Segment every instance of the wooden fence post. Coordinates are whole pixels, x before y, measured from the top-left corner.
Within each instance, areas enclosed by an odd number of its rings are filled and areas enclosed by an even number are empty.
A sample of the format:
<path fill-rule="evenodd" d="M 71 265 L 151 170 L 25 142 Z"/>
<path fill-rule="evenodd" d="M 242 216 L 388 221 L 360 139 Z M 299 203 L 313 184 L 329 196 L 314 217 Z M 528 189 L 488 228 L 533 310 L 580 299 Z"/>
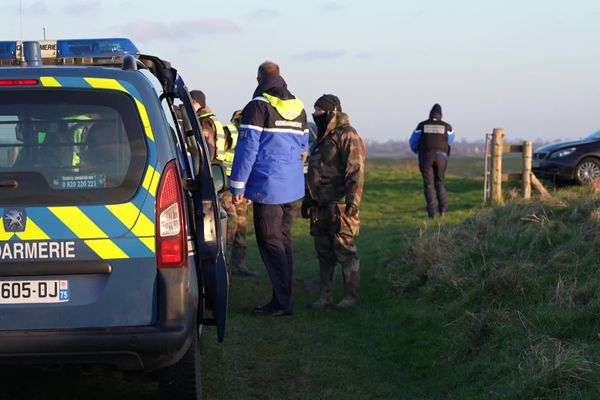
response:
<path fill-rule="evenodd" d="M 531 185 L 532 163 L 532 141 L 523 141 L 523 165 L 522 169 L 523 175 L 522 179 L 523 187 L 523 198 L 528 201 L 531 197 Z"/>
<path fill-rule="evenodd" d="M 490 157 L 491 149 L 491 133 L 486 133 L 484 153 L 484 205 L 487 205 L 490 200 L 491 175 L 490 170 L 490 165 L 491 155 Z"/>
<path fill-rule="evenodd" d="M 502 160 L 504 136 L 504 128 L 494 128 L 492 136 L 492 169 L 491 167 L 492 175 L 491 199 L 492 205 L 501 205 L 505 202 L 502 196 Z"/>

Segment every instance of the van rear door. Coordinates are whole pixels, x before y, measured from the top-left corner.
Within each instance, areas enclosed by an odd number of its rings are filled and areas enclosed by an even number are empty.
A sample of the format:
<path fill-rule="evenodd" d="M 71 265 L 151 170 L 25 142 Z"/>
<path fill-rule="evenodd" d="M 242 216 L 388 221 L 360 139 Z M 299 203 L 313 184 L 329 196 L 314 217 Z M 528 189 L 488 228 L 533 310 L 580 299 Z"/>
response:
<path fill-rule="evenodd" d="M 193 193 L 196 232 L 195 237 L 196 245 L 207 304 L 213 315 L 213 319 L 205 319 L 203 322 L 216 325 L 218 341 L 222 341 L 224 337 L 227 312 L 229 283 L 224 251 L 223 233 L 220 222 L 219 198 L 215 190 L 210 163 L 206 144 L 192 106 L 188 91 L 182 78 L 178 77 L 176 81 L 176 85 L 179 97 L 182 103 L 183 111 L 187 116 L 192 129 L 193 138 L 197 144 L 201 154 L 199 171 L 194 171 L 195 179 Z"/>

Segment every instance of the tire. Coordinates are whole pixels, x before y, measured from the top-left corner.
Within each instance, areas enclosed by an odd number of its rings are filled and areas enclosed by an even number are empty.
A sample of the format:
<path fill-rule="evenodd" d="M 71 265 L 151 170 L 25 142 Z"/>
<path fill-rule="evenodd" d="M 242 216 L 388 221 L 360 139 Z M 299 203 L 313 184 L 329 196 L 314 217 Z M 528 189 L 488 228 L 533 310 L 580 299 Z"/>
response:
<path fill-rule="evenodd" d="M 576 168 L 575 173 L 575 179 L 579 185 L 591 185 L 596 179 L 600 178 L 600 160 L 592 157 L 587 157 L 580 161 Z"/>
<path fill-rule="evenodd" d="M 189 348 L 181 359 L 177 363 L 161 372 L 159 384 L 160 390 L 160 398 L 164 400 L 202 400 L 201 369 L 201 346 L 197 331 L 194 331 L 194 336 Z"/>

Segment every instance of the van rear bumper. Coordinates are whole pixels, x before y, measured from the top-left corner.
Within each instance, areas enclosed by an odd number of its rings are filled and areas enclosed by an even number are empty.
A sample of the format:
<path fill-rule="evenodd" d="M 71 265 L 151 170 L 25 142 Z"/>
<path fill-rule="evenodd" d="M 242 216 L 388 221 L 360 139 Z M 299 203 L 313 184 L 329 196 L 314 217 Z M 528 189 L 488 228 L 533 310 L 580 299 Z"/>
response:
<path fill-rule="evenodd" d="M 4 331 L 0 332 L 0 364 L 65 364 L 69 363 L 86 364 L 107 364 L 122 370 L 154 370 L 172 365 L 180 359 L 188 348 L 195 328 L 192 324 L 182 323 L 173 323 L 160 326 L 134 327 L 124 327 L 103 329 Z"/>
<path fill-rule="evenodd" d="M 181 359 L 189 347 L 193 335 L 198 333 L 198 294 L 195 277 L 188 274 L 192 271 L 188 268 L 159 270 L 157 277 L 158 295 L 158 321 L 152 326 L 139 326 L 72 329 L 0 330 L 0 364 L 107 364 L 122 370 L 155 370 L 172 365 Z M 190 277 L 193 282 L 190 286 Z"/>

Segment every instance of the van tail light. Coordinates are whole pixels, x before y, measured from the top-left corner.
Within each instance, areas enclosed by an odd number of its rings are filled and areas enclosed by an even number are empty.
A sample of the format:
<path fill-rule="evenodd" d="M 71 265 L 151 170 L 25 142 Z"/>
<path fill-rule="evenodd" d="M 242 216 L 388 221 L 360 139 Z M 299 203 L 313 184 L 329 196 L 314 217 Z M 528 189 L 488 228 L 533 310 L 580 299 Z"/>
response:
<path fill-rule="evenodd" d="M 156 200 L 156 244 L 157 264 L 158 268 L 183 268 L 188 266 L 186 220 L 183 194 L 180 175 L 174 160 L 167 164 L 163 172 L 158 188 Z"/>
<path fill-rule="evenodd" d="M 1 79 L 0 82 L 0 86 L 25 86 L 38 85 L 38 82 L 39 83 L 37 79 Z"/>

